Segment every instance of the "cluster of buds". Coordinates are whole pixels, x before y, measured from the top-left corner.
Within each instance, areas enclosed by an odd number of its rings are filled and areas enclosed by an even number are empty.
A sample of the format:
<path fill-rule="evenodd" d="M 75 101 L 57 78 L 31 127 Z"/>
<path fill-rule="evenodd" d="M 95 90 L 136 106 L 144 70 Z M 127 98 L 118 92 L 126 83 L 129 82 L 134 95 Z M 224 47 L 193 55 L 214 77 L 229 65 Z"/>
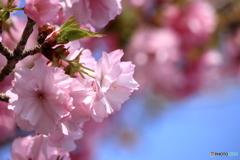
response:
<path fill-rule="evenodd" d="M 39 26 L 38 29 L 39 32 L 37 40 L 39 44 L 42 44 L 44 42 L 48 35 L 50 35 L 56 28 L 52 25 L 41 25 L 43 26 Z"/>
<path fill-rule="evenodd" d="M 52 25 L 43 25 L 38 27 L 38 31 L 39 31 L 37 39 L 38 43 L 43 45 L 43 53 L 49 60 L 53 61 L 54 65 L 55 66 L 59 67 L 60 66 L 62 57 L 65 58 L 67 57 L 62 55 L 68 55 L 69 53 L 69 51 L 62 45 L 55 47 L 56 45 L 61 44 L 65 44 L 69 42 L 68 40 L 61 38 L 61 31 L 54 31 L 57 29 Z"/>
<path fill-rule="evenodd" d="M 49 46 L 54 46 L 58 44 L 65 44 L 69 42 L 68 40 L 63 38 L 62 35 L 62 31 L 59 30 L 52 33 L 54 34 L 50 35 L 52 36 L 50 37 L 46 40 L 47 44 L 51 45 Z"/>
<path fill-rule="evenodd" d="M 66 49 L 64 45 L 60 45 L 58 46 L 50 51 L 52 51 L 53 58 L 52 61 L 53 65 L 57 67 L 61 67 L 65 68 L 66 64 L 67 65 L 65 61 L 64 60 L 66 59 L 70 52 L 69 53 L 68 49 Z"/>

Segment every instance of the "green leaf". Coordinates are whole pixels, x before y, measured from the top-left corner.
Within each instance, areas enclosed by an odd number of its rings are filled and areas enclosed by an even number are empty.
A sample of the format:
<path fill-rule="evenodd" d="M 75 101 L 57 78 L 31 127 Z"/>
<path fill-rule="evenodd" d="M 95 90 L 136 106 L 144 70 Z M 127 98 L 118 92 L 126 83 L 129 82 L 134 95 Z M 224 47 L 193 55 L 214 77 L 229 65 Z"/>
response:
<path fill-rule="evenodd" d="M 74 15 L 73 15 L 60 27 L 59 32 L 60 30 L 60 35 L 61 36 L 57 37 L 57 43 L 60 44 L 64 44 L 70 42 L 68 41 L 72 41 L 88 37 L 101 37 L 105 36 L 97 33 L 92 32 L 88 30 L 79 29 L 80 27 Z"/>
<path fill-rule="evenodd" d="M 89 37 L 103 37 L 104 35 L 92 32 L 88 30 L 78 29 L 66 29 L 61 32 L 61 36 L 63 39 L 67 39 L 69 41 L 73 41 L 75 40 L 84 38 Z"/>
<path fill-rule="evenodd" d="M 59 30 L 61 31 L 67 29 L 79 29 L 80 27 L 74 15 L 72 15 L 60 28 Z"/>

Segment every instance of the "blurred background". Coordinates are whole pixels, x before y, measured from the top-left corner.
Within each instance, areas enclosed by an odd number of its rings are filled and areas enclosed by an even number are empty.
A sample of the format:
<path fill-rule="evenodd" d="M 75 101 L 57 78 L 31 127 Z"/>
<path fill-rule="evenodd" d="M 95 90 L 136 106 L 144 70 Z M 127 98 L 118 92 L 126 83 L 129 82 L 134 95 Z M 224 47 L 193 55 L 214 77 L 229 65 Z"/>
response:
<path fill-rule="evenodd" d="M 104 28 L 98 32 L 108 35 L 102 38 L 89 38 L 81 40 L 81 46 L 91 49 L 97 60 L 103 51 L 109 52 L 121 48 L 125 51 L 124 61 L 132 61 L 136 66 L 135 80 L 139 82 L 140 87 L 122 107 L 120 111 L 110 116 L 101 123 L 90 121 L 84 124 L 84 135 L 82 139 L 76 142 L 79 147 L 71 153 L 73 160 L 162 160 L 174 160 L 179 159 L 194 160 L 223 159 L 236 160 L 240 159 L 240 84 L 240 0 L 122 0 L 123 9 L 122 14 L 112 21 Z M 0 160 L 5 160 L 10 157 L 10 148 L 13 137 L 26 135 L 26 133 L 8 125 L 8 133 L 14 132 L 6 135 L 0 132 Z M 237 156 L 219 156 L 211 157 L 209 152 L 235 152 Z M 6 126 L 0 123 L 0 127 L 6 130 Z M 6 118 L 0 120 L 7 122 Z"/>

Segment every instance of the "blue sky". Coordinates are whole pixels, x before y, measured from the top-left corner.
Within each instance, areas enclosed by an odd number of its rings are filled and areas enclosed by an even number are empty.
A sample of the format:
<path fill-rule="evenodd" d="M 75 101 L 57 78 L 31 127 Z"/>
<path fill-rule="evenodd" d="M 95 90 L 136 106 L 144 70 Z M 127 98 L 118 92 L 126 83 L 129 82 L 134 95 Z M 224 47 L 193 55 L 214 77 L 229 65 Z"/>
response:
<path fill-rule="evenodd" d="M 212 159 L 216 160 L 220 159 L 229 160 L 240 160 L 240 124 L 239 126 L 240 118 L 239 114 L 240 110 L 240 87 L 237 85 L 228 85 L 227 87 L 208 93 L 206 92 L 195 95 L 183 101 L 170 104 L 163 110 L 161 116 L 148 121 L 147 123 L 143 123 L 140 133 L 138 145 L 132 149 L 121 147 L 114 136 L 109 135 L 110 138 L 103 139 L 96 154 L 95 160 L 159 160 L 174 160 L 178 159 L 191 160 L 208 160 Z M 141 101 L 139 97 L 136 97 L 124 107 L 136 111 L 136 112 L 141 111 Z M 219 152 L 238 152 L 239 156 L 233 157 L 210 157 L 210 151 Z M 132 125 L 135 117 L 139 121 L 139 116 L 132 117 L 130 113 L 125 120 L 130 122 L 131 127 L 138 129 L 136 122 L 136 126 Z M 145 112 L 143 108 L 141 112 Z"/>

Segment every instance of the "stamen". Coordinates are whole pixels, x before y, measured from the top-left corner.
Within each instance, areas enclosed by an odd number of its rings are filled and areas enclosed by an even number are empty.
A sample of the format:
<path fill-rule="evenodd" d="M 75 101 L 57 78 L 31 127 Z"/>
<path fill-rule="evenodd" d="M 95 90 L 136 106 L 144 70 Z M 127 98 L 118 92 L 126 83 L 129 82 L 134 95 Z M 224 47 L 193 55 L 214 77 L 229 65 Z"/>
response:
<path fill-rule="evenodd" d="M 42 99 L 44 97 L 43 93 L 39 93 L 38 96 L 39 99 Z"/>

